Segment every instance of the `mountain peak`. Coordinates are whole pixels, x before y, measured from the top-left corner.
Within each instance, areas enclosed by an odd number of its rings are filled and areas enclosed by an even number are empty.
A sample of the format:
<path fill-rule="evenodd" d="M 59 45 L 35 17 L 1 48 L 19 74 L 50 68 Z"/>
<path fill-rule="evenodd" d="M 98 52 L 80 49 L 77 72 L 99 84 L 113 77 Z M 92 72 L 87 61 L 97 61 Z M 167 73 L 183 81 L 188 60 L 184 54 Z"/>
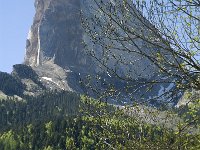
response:
<path fill-rule="evenodd" d="M 116 49 L 112 49 L 108 52 L 104 49 L 103 45 L 109 45 L 105 41 L 110 39 L 105 39 L 104 44 L 100 45 L 94 43 L 87 34 L 82 23 L 82 19 L 89 19 L 96 16 L 101 19 L 101 15 L 97 10 L 97 6 L 94 1 L 70 0 L 35 0 L 36 13 L 27 40 L 26 49 L 25 64 L 31 66 L 39 76 L 44 85 L 51 89 L 57 89 L 82 92 L 83 90 L 78 81 L 88 75 L 96 76 L 100 74 L 103 83 L 106 79 L 110 85 L 110 83 L 112 81 L 115 85 L 124 85 L 126 81 L 118 81 L 115 75 L 111 75 L 108 69 L 92 57 L 86 54 L 88 51 L 84 48 L 83 42 L 87 44 L 90 50 L 94 50 L 97 58 L 102 62 L 107 61 L 105 65 L 112 70 L 116 70 L 117 74 L 123 77 L 130 76 L 134 85 L 134 88 L 140 88 L 138 84 L 151 81 L 162 77 L 158 76 L 158 68 L 147 58 L 137 53 L 130 53 L 118 50 L 117 48 L 120 48 L 120 43 L 115 41 L 113 43 Z M 156 95 L 160 95 L 164 90 L 165 88 L 174 87 L 170 84 L 164 83 L 166 84 L 156 84 L 151 91 L 147 92 L 148 91 L 144 85 L 140 86 L 142 87 L 137 94 L 133 94 L 138 99 L 142 98 L 139 96 L 145 94 L 147 99 Z M 151 34 L 147 28 L 141 20 L 142 19 L 148 26 L 153 27 L 135 8 L 136 14 L 141 16 L 141 19 L 133 15 L 130 21 L 128 22 L 136 28 L 138 32 L 142 31 L 146 34 Z M 155 55 L 158 47 L 148 43 L 139 38 L 135 38 L 134 41 L 143 52 L 151 55 Z M 103 33 L 98 33 L 98 36 L 103 36 L 104 32 L 103 29 L 99 29 Z M 137 47 L 132 44 L 132 49 L 137 51 Z M 100 20 L 101 23 L 105 23 L 105 21 Z M 119 31 L 120 35 L 124 31 Z M 125 40 L 123 44 L 127 44 Z M 99 90 L 103 90 L 100 86 Z"/>
<path fill-rule="evenodd" d="M 83 48 L 81 44 L 82 34 L 80 19 L 80 4 L 79 0 L 62 0 L 52 1 L 54 0 L 40 1 L 36 0 L 35 2 L 36 12 L 33 24 L 29 32 L 29 35 L 27 41 L 26 52 L 25 63 L 33 67 L 41 65 L 48 61 L 51 61 L 56 64 L 64 68 L 67 68 L 71 66 L 80 65 L 85 62 L 81 56 L 81 52 L 80 52 Z"/>

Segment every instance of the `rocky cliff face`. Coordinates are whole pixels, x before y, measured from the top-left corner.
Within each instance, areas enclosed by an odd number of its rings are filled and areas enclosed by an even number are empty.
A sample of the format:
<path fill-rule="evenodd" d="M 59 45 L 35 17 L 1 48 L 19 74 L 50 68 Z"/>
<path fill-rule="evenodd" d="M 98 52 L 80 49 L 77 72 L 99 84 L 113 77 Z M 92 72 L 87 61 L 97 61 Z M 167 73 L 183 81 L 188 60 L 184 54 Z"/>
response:
<path fill-rule="evenodd" d="M 100 15 L 89 6 L 93 5 L 94 9 L 95 7 L 94 2 L 90 0 L 86 1 L 78 0 L 36 0 L 35 3 L 36 12 L 33 24 L 29 32 L 26 48 L 25 64 L 35 67 L 41 66 L 50 61 L 56 64 L 64 69 L 72 69 L 76 68 L 80 71 L 85 70 L 90 66 L 91 66 L 91 62 L 85 53 L 82 42 L 84 41 L 87 42 L 89 41 L 83 29 L 82 30 L 80 15 L 82 9 L 85 16 L 89 18 L 92 15 Z M 151 67 L 146 67 L 150 62 L 145 59 L 143 59 L 134 64 L 134 69 L 137 74 L 142 74 L 141 77 L 146 78 L 145 74 L 151 74 L 152 77 L 153 75 L 151 72 L 155 71 L 155 68 L 152 64 Z M 142 56 L 135 55 L 131 57 L 127 52 L 124 53 L 121 51 L 114 50 L 114 53 L 119 56 L 120 55 L 131 61 L 132 60 L 140 59 L 138 58 Z M 113 65 L 117 62 L 110 57 L 110 61 L 109 64 Z M 142 43 L 138 45 L 145 45 L 142 41 L 136 40 L 136 43 Z M 97 70 L 96 67 L 98 66 L 93 66 L 93 70 Z M 99 47 L 90 47 L 97 50 Z M 97 56 L 102 58 L 102 53 Z M 122 66 L 121 65 L 121 69 L 126 67 Z M 142 71 L 145 69 L 147 71 Z M 138 75 L 134 74 L 136 77 Z"/>
<path fill-rule="evenodd" d="M 36 71 L 39 76 L 41 81 L 49 88 L 54 89 L 60 89 L 74 91 L 81 91 L 80 87 L 78 82 L 81 76 L 84 76 L 88 74 L 107 74 L 107 78 L 113 78 L 104 70 L 102 71 L 99 67 L 99 65 L 92 60 L 86 53 L 82 43 L 84 41 L 89 43 L 89 39 L 86 35 L 81 25 L 80 13 L 82 9 L 85 17 L 89 17 L 91 15 L 99 15 L 88 6 L 92 5 L 96 5 L 90 0 L 85 1 L 83 0 L 35 0 L 35 4 L 36 12 L 33 23 L 29 32 L 27 40 L 26 49 L 25 64 L 30 66 Z M 135 63 L 131 69 L 128 65 L 128 71 L 126 70 L 127 65 L 119 64 L 119 71 L 122 74 L 126 74 L 129 71 L 132 70 L 131 76 L 137 80 L 141 78 L 145 80 L 148 80 L 155 77 L 157 73 L 157 68 L 146 59 L 140 56 L 136 55 L 129 56 L 131 55 L 115 50 L 112 51 L 116 56 L 121 58 L 121 55 L 127 61 Z M 154 88 L 156 90 L 147 95 L 152 96 L 162 93 L 162 88 L 172 86 L 170 85 L 159 85 Z M 134 41 L 143 47 L 144 51 L 148 51 L 149 48 L 140 40 Z M 108 63 L 111 67 L 116 65 L 117 61 L 110 57 Z M 98 47 L 93 46 L 89 47 L 98 51 L 102 51 Z M 105 56 L 100 52 L 98 55 L 99 58 L 103 58 Z M 144 89 L 139 92 L 142 93 L 145 91 Z M 107 54 L 108 57 L 114 54 Z"/>
<path fill-rule="evenodd" d="M 80 20 L 80 11 L 81 7 L 80 0 L 36 0 L 35 2 L 36 12 L 33 24 L 30 30 L 27 41 L 26 52 L 25 63 L 30 65 L 34 67 L 37 66 L 42 65 L 46 62 L 52 60 L 56 64 L 62 67 L 62 68 L 69 69 L 69 67 L 77 66 L 86 64 L 86 60 L 83 56 L 83 47 L 81 43 L 82 37 L 82 32 Z"/>
<path fill-rule="evenodd" d="M 35 4 L 36 12 L 33 23 L 29 32 L 27 40 L 26 49 L 25 64 L 30 65 L 38 73 L 41 78 L 41 80 L 45 83 L 47 87 L 52 88 L 57 88 L 67 90 L 72 90 L 69 86 L 66 78 L 68 77 L 71 72 L 76 74 L 80 74 L 80 72 L 87 72 L 88 68 L 91 68 L 91 63 L 84 52 L 82 41 L 83 31 L 81 27 L 80 16 L 81 4 L 81 0 L 35 0 Z"/>

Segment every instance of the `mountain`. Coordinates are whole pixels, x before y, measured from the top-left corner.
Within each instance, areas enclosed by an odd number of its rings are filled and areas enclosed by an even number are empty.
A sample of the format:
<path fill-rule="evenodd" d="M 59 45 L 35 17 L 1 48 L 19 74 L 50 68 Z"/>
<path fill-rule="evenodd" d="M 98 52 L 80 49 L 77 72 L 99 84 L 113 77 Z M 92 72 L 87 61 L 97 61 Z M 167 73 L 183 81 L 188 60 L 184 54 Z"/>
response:
<path fill-rule="evenodd" d="M 164 83 L 153 85 L 152 90 L 148 91 L 146 86 L 140 84 L 146 82 L 150 82 L 154 80 L 162 78 L 157 67 L 151 62 L 148 59 L 136 54 L 131 54 L 114 49 L 106 56 L 102 53 L 103 49 L 95 45 L 91 41 L 81 23 L 81 18 L 91 18 L 99 14 L 91 8 L 97 7 L 94 1 L 70 0 L 36 0 L 35 3 L 36 12 L 33 23 L 31 27 L 28 35 L 26 47 L 25 64 L 31 66 L 35 70 L 43 84 L 50 89 L 58 89 L 70 91 L 83 92 L 86 90 L 82 87 L 81 88 L 79 81 L 86 78 L 87 74 L 93 77 L 101 76 L 100 85 L 94 81 L 89 81 L 83 82 L 86 84 L 90 82 L 95 90 L 103 93 L 109 87 L 101 85 L 108 85 L 113 84 L 125 93 L 126 89 L 121 89 L 126 86 L 127 82 L 120 80 L 114 75 L 110 74 L 110 72 L 93 58 L 86 54 L 88 52 L 83 45 L 83 40 L 89 47 L 89 49 L 94 49 L 100 61 L 103 61 L 104 58 L 108 58 L 108 66 L 112 69 L 118 68 L 117 72 L 122 76 L 130 75 L 133 81 L 127 84 L 133 88 L 129 90 L 129 95 L 133 90 L 137 91 L 134 95 L 135 99 L 141 99 L 141 95 L 143 95 L 144 99 L 150 99 L 155 96 L 160 97 L 161 100 L 168 99 L 172 95 L 168 94 L 167 98 L 162 98 L 163 91 L 169 90 L 175 85 Z M 140 45 L 144 53 L 155 55 L 158 48 L 154 46 L 150 46 L 140 39 L 135 39 L 135 42 Z M 139 29 L 145 30 L 145 27 L 138 18 L 134 18 L 134 26 Z M 126 61 L 130 62 L 129 65 L 121 63 L 112 57 L 113 54 L 117 58 L 121 58 L 122 55 Z M 153 26 L 146 20 L 145 20 L 149 26 Z M 147 34 L 151 34 L 147 28 L 146 30 Z M 167 79 L 168 81 L 172 81 L 174 79 Z M 166 82 L 165 77 L 162 82 Z M 82 16 L 80 15 L 82 9 Z M 119 46 L 119 43 L 115 44 Z M 130 64 L 134 62 L 134 65 Z M 118 96 L 118 93 L 114 94 Z"/>
<path fill-rule="evenodd" d="M 11 74 L 0 72 L 0 150 L 26 150 L 30 149 L 37 150 L 41 149 L 45 150 L 98 149 L 137 149 L 141 150 L 152 149 L 200 149 L 200 136 L 199 132 L 200 114 L 200 91 L 189 90 L 183 94 L 182 99 L 177 103 L 176 107 L 168 107 L 168 104 L 176 104 L 176 100 L 180 97 L 182 93 L 173 94 L 176 92 L 174 82 L 177 78 L 166 76 L 160 72 L 157 66 L 146 58 L 136 53 L 129 53 L 119 50 L 122 44 L 128 45 L 126 39 L 116 42 L 108 39 L 113 36 L 112 31 L 108 34 L 100 27 L 109 24 L 109 20 L 99 12 L 94 0 L 35 0 L 36 13 L 27 39 L 25 60 L 23 64 L 17 64 L 13 66 L 13 70 Z M 139 46 L 143 54 L 157 56 L 158 51 L 162 55 L 166 54 L 169 62 L 174 61 L 168 53 L 154 45 L 148 43 L 138 38 L 132 37 L 134 43 Z M 155 29 L 151 23 L 141 16 L 141 18 L 135 17 L 128 19 L 126 23 L 135 28 L 139 34 L 143 31 L 148 35 L 153 34 L 144 26 L 147 26 Z M 123 0 L 98 0 L 102 2 L 110 1 L 114 6 L 116 2 L 126 2 Z M 111 42 L 116 48 L 109 49 L 105 48 Z M 117 28 L 115 33 L 120 35 L 125 33 Z M 88 35 L 95 33 L 96 41 Z M 153 40 L 156 40 L 157 44 L 163 44 L 152 35 Z M 140 15 L 140 12 L 133 6 L 136 15 Z M 131 45 L 128 49 L 135 50 L 136 46 Z M 151 84 L 159 78 L 160 83 Z M 96 23 L 93 19 L 96 17 L 100 19 Z M 176 70 L 168 68 L 170 73 Z M 140 103 L 132 103 L 137 100 Z M 140 21 L 145 21 L 145 25 Z M 130 103 L 134 105 L 125 105 Z"/>
<path fill-rule="evenodd" d="M 3 87 L 0 89 L 4 94 L 19 95 L 36 95 L 43 92 L 45 90 L 73 91 L 79 93 L 86 93 L 95 98 L 103 97 L 103 99 L 111 103 L 123 105 L 129 103 L 133 100 L 143 101 L 148 100 L 153 104 L 165 101 L 171 101 L 177 98 L 177 95 L 174 96 L 170 90 L 174 88 L 174 84 L 169 82 L 174 81 L 174 78 L 168 78 L 169 83 L 164 83 L 153 84 L 150 90 L 149 88 L 149 84 L 143 84 L 157 80 L 157 79 L 165 81 L 164 75 L 160 74 L 158 67 L 146 58 L 136 53 L 129 53 L 116 49 L 120 48 L 120 43 L 107 39 L 104 40 L 104 45 L 112 43 L 118 48 L 110 50 L 112 52 L 105 52 L 103 47 L 95 43 L 88 34 L 88 31 L 83 22 L 84 19 L 89 19 L 91 21 L 95 16 L 102 17 L 96 10 L 97 6 L 94 1 L 89 0 L 85 1 L 79 0 L 35 0 L 35 5 L 36 13 L 26 41 L 26 51 L 24 64 L 13 65 L 13 72 L 10 74 L 0 75 L 3 82 L 8 81 L 7 78 L 13 83 L 10 84 L 16 83 L 17 88 L 13 86 L 14 89 L 8 90 Z M 143 29 L 147 35 L 151 35 L 150 31 L 143 24 L 140 19 L 144 19 L 145 25 L 154 28 L 153 25 L 144 18 L 139 18 L 135 17 L 128 21 L 127 24 L 133 25 L 140 33 Z M 160 50 L 157 46 L 151 45 L 140 39 L 135 38 L 134 42 L 141 47 L 142 51 L 147 54 L 156 55 L 157 52 L 165 52 L 164 50 Z M 129 76 L 130 76 L 131 81 L 121 79 L 111 71 L 116 70 L 116 73 L 123 78 Z M 94 50 L 95 57 L 91 57 L 91 50 Z M 10 86 L 6 82 L 3 86 L 8 85 L 6 88 Z M 123 34 L 123 31 L 119 30 L 119 34 Z M 164 91 L 169 94 L 163 96 Z M 102 32 L 97 36 L 102 37 Z M 97 30 L 102 31 L 98 26 Z M 141 13 L 134 9 L 138 14 Z M 99 22 L 104 23 L 103 19 Z M 108 69 L 103 65 L 107 65 Z M 10 93 L 6 92 L 8 91 L 13 91 Z M 94 58 L 96 57 L 99 61 Z M 156 43 L 163 44 L 158 42 Z"/>
<path fill-rule="evenodd" d="M 29 32 L 26 49 L 25 64 L 32 66 L 34 68 L 40 72 L 40 67 L 48 69 L 44 67 L 55 64 L 62 68 L 66 72 L 74 71 L 78 73 L 86 72 L 93 73 L 93 72 L 97 73 L 100 69 L 97 64 L 93 65 L 95 60 L 91 61 L 86 54 L 86 51 L 83 46 L 83 41 L 89 43 L 89 40 L 81 24 L 81 15 L 80 17 L 81 9 L 84 13 L 84 17 L 90 18 L 97 13 L 90 8 L 91 4 L 95 8 L 95 3 L 91 1 L 73 0 L 59 0 L 55 1 L 51 0 L 41 0 L 39 1 L 35 0 L 36 13 L 34 19 L 33 24 Z M 139 78 L 148 78 L 152 77 L 155 70 L 155 66 L 147 64 L 151 63 L 145 59 L 140 58 L 141 56 L 134 55 L 134 59 L 140 59 L 142 60 L 134 65 L 134 70 L 138 72 L 132 75 L 136 78 L 141 74 Z M 128 59 L 133 59 L 128 57 L 127 53 L 121 53 Z M 126 72 L 121 68 L 126 68 L 122 65 L 120 68 L 125 75 Z M 110 63 L 115 63 L 117 62 L 110 57 L 111 61 Z M 115 52 L 116 55 L 120 55 L 120 52 L 116 51 Z M 100 53 L 97 57 L 103 57 Z M 97 51 L 101 50 L 95 47 Z M 141 42 L 136 40 L 137 43 Z M 145 51 L 148 46 L 146 46 Z"/>

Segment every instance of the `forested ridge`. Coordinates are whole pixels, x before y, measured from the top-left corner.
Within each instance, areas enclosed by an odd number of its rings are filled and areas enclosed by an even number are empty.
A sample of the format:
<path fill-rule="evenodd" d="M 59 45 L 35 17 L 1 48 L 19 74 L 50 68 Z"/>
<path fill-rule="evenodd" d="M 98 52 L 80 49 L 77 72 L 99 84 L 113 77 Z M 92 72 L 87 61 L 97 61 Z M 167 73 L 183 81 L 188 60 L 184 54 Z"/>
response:
<path fill-rule="evenodd" d="M 22 95 L 25 88 L 25 85 L 23 84 L 17 79 L 9 74 L 4 72 L 0 72 L 0 82 L 1 82 L 0 86 L 0 90 L 6 94 L 7 95 L 17 95 L 21 96 Z"/>
<path fill-rule="evenodd" d="M 25 95 L 31 95 L 29 94 L 25 94 L 26 92 L 30 93 L 31 91 L 32 95 L 33 95 L 37 93 L 38 92 L 43 93 L 40 91 L 45 90 L 46 90 L 46 88 L 41 82 L 38 76 L 34 70 L 29 66 L 22 64 L 17 64 L 13 66 L 13 70 L 11 74 L 4 72 L 0 72 L 0 91 L 1 91 L 6 95 L 10 96 L 14 96 L 14 95 L 22 97 Z"/>
<path fill-rule="evenodd" d="M 93 149 L 139 149 L 137 150 L 146 149 L 185 149 L 199 149 L 199 134 L 190 134 L 181 132 L 181 136 L 178 131 L 177 131 L 157 125 L 152 125 L 141 121 L 137 118 L 126 115 L 123 110 L 112 106 L 97 100 L 94 100 L 86 96 L 81 96 L 81 102 L 80 97 L 73 93 L 65 92 L 46 92 L 46 93 L 37 97 L 26 97 L 27 100 L 18 101 L 13 99 L 2 100 L 0 105 L 1 113 L 1 129 L 3 129 L 0 134 L 0 150 L 45 150 L 86 149 L 84 150 Z"/>
<path fill-rule="evenodd" d="M 80 98 L 74 93 L 64 92 L 66 91 L 60 92 L 52 92 L 48 91 L 36 97 L 30 96 L 24 96 L 22 100 L 18 100 L 17 98 L 13 97 L 9 97 L 5 99 L 0 100 L 0 131 L 11 128 L 15 128 L 19 126 L 27 125 L 29 123 L 46 120 L 53 119 L 58 116 L 61 115 L 75 115 L 78 111 Z"/>

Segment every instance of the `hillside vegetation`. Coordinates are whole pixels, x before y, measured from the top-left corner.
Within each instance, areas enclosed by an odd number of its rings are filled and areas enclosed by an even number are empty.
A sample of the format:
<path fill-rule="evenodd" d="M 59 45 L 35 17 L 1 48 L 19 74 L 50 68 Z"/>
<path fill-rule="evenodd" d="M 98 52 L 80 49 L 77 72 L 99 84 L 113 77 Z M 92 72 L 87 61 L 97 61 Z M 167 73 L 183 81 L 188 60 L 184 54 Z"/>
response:
<path fill-rule="evenodd" d="M 200 148 L 199 133 L 194 133 L 182 132 L 181 130 L 186 124 L 181 125 L 177 124 L 179 130 L 175 130 L 161 126 L 147 123 L 133 116 L 127 115 L 124 110 L 90 98 L 82 95 L 80 99 L 76 94 L 66 92 L 48 92 L 35 98 L 33 97 L 26 97 L 26 100 L 18 101 L 11 99 L 4 100 L 0 102 L 1 119 L 1 129 L 3 129 L 0 134 L 0 149 L 5 150 L 26 150 L 30 149 L 35 150 L 48 150 L 83 149 L 87 150 L 91 149 L 136 149 L 140 150 L 145 149 L 153 149 L 151 150 L 160 149 L 182 149 L 192 149 L 196 150 Z"/>

